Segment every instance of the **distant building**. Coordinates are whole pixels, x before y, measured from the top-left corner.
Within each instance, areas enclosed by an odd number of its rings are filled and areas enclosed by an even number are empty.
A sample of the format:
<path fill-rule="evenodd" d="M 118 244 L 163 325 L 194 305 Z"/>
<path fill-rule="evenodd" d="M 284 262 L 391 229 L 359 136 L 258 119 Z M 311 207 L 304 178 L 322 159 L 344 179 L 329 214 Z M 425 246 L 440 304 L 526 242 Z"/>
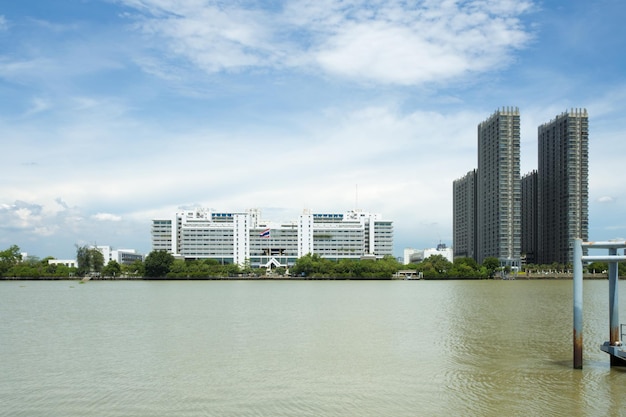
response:
<path fill-rule="evenodd" d="M 73 259 L 72 260 L 54 259 L 49 259 L 48 262 L 49 265 L 63 265 L 69 267 L 78 268 L 77 261 Z"/>
<path fill-rule="evenodd" d="M 104 260 L 104 267 L 112 260 L 116 261 L 119 265 L 128 265 L 132 264 L 136 261 L 143 261 L 143 255 L 139 254 L 133 249 L 118 249 L 114 250 L 111 246 L 91 246 L 96 249 L 103 254 Z"/>
<path fill-rule="evenodd" d="M 325 258 L 335 260 L 348 258 L 359 259 L 364 256 L 372 255 L 377 258 L 393 254 L 393 225 L 391 221 L 385 220 L 380 215 L 353 210 L 342 213 L 316 213 L 306 210 L 295 220 L 282 222 L 262 221 L 260 210 L 254 209 L 238 212 L 218 212 L 204 207 L 175 213 L 173 219 L 154 219 L 152 225 L 152 250 L 164 250 L 187 259 L 215 259 L 223 263 L 232 263 L 242 265 L 249 263 L 252 267 L 287 266 L 306 254 L 317 254 Z"/>
<path fill-rule="evenodd" d="M 588 239 L 588 117 L 586 109 L 573 109 L 538 127 L 538 169 L 519 178 L 520 154 L 519 110 L 509 107 L 497 111 L 488 119 L 478 125 L 478 168 L 453 182 L 453 244 L 455 257 L 470 257 L 480 263 L 487 257 L 498 257 L 501 266 L 517 267 L 523 261 L 530 264 L 570 264 L 573 256 L 572 243 L 574 238 Z"/>
<path fill-rule="evenodd" d="M 477 208 L 476 197 L 477 189 L 476 184 L 477 170 L 474 169 L 461 178 L 453 182 L 453 241 L 454 257 L 463 257 L 476 258 L 476 252 L 477 240 L 476 225 L 477 217 L 476 212 Z"/>
<path fill-rule="evenodd" d="M 521 202 L 521 223 L 522 229 L 521 238 L 521 246 L 522 262 L 525 264 L 536 264 L 538 252 L 538 228 L 537 213 L 538 189 L 537 182 L 538 178 L 537 171 L 535 170 L 523 176 L 521 182 L 522 195 Z"/>
<path fill-rule="evenodd" d="M 175 220 L 153 220 L 151 233 L 152 237 L 152 250 L 159 251 L 166 251 L 170 253 L 176 253 L 175 245 L 175 239 L 173 239 L 173 229 L 172 225 Z"/>
<path fill-rule="evenodd" d="M 440 244 L 435 248 L 419 250 L 411 248 L 404 248 L 404 264 L 418 263 L 424 260 L 433 255 L 440 255 L 447 259 L 449 262 L 453 262 L 454 256 L 453 249 L 448 247 L 444 244 Z"/>
<path fill-rule="evenodd" d="M 501 266 L 519 267 L 521 247 L 521 220 L 520 215 L 521 195 L 520 172 L 520 119 L 518 107 L 507 107 L 497 111 L 485 121 L 478 125 L 477 213 L 477 236 L 476 261 L 481 264 L 485 258 L 492 257 L 499 259 Z"/>
<path fill-rule="evenodd" d="M 586 109 L 574 109 L 558 116 L 553 120 L 538 127 L 538 133 L 538 260 L 538 264 L 549 264 L 553 263 L 568 264 L 573 261 L 573 251 L 572 242 L 574 238 L 580 238 L 584 241 L 588 240 L 588 115 Z"/>

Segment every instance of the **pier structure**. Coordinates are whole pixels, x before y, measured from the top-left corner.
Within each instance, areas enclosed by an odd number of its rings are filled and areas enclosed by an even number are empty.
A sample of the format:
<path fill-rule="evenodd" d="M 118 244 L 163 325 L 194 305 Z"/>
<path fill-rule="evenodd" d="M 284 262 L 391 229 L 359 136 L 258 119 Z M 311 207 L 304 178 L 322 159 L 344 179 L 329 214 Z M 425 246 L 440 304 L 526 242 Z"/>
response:
<path fill-rule="evenodd" d="M 620 339 L 618 278 L 618 262 L 626 262 L 626 256 L 617 255 L 617 249 L 626 248 L 626 241 L 584 242 L 580 239 L 573 239 L 573 246 L 573 341 L 573 369 L 582 369 L 583 363 L 583 261 L 599 261 L 608 263 L 609 291 L 609 340 L 600 346 L 601 350 L 609 354 L 611 366 L 626 366 L 626 351 Z M 594 249 L 608 249 L 608 255 L 595 256 L 583 255 L 583 247 Z"/>

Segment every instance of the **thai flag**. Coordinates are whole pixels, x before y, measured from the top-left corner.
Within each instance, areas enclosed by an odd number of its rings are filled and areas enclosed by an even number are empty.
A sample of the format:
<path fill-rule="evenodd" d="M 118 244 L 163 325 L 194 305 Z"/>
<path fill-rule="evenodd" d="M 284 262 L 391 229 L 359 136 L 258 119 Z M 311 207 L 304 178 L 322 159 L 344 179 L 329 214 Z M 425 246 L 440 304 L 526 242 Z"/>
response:
<path fill-rule="evenodd" d="M 260 237 L 265 238 L 269 238 L 270 236 L 270 228 L 267 228 L 260 233 Z"/>

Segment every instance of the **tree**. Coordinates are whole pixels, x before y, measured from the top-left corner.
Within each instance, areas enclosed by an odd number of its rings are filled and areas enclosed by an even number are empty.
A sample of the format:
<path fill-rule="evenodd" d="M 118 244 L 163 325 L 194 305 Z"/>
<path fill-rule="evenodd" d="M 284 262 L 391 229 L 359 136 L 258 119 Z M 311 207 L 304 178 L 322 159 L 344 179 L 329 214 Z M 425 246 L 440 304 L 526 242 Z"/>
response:
<path fill-rule="evenodd" d="M 493 278 L 495 274 L 495 273 L 500 267 L 500 263 L 498 259 L 494 257 L 488 257 L 483 260 L 483 262 L 482 266 L 487 270 L 488 276 L 489 278 Z"/>
<path fill-rule="evenodd" d="M 182 278 L 188 276 L 188 272 L 187 263 L 182 259 L 175 259 L 171 264 L 169 268 L 168 275 L 177 278 Z"/>
<path fill-rule="evenodd" d="M 98 250 L 95 248 L 91 248 L 90 251 L 91 267 L 93 272 L 100 273 L 102 270 L 104 266 L 104 257 L 102 253 Z"/>
<path fill-rule="evenodd" d="M 12 245 L 7 249 L 3 251 L 0 251 L 0 276 L 3 276 L 10 269 L 18 264 L 22 260 L 22 256 L 20 252 L 20 248 L 16 245 Z"/>
<path fill-rule="evenodd" d="M 171 265 L 172 265 L 175 259 L 172 255 L 165 251 L 152 251 L 147 256 L 144 263 L 145 275 L 149 277 L 165 277 L 169 273 Z"/>
<path fill-rule="evenodd" d="M 603 273 L 604 271 L 608 271 L 608 262 L 606 262 L 594 261 L 588 265 L 588 271 L 592 273 Z"/>
<path fill-rule="evenodd" d="M 421 272 L 425 278 L 444 278 L 449 276 L 449 272 L 452 270 L 453 264 L 446 258 L 442 255 L 438 254 L 434 254 L 423 260 L 418 266 L 417 270 Z"/>
<path fill-rule="evenodd" d="M 102 274 L 103 276 L 114 277 L 119 277 L 121 274 L 122 269 L 120 264 L 116 261 L 114 260 L 110 260 L 106 266 L 102 268 Z"/>
<path fill-rule="evenodd" d="M 123 275 L 130 276 L 144 276 L 145 271 L 144 268 L 144 262 L 141 260 L 135 260 L 132 264 L 128 265 L 127 264 L 123 264 L 121 265 L 122 273 Z"/>
<path fill-rule="evenodd" d="M 77 266 L 77 271 L 79 275 L 85 275 L 91 273 L 97 273 L 101 272 L 104 265 L 104 257 L 98 249 L 92 247 L 76 245 L 77 250 L 76 254 Z"/>
<path fill-rule="evenodd" d="M 310 254 L 310 253 L 296 260 L 295 264 L 292 269 L 293 274 L 299 276 L 306 276 L 319 277 L 325 275 L 333 271 L 333 265 L 331 261 L 323 258 L 318 254 Z"/>
<path fill-rule="evenodd" d="M 240 269 L 241 273 L 245 274 L 247 275 L 252 273 L 253 271 L 251 265 L 250 259 L 248 258 L 246 258 L 243 265 Z"/>
<path fill-rule="evenodd" d="M 480 271 L 478 265 L 474 259 L 467 257 L 463 257 L 454 259 L 452 270 L 451 270 L 449 275 L 456 278 L 476 278 L 480 276 Z"/>
<path fill-rule="evenodd" d="M 89 272 L 90 264 L 88 248 L 87 246 L 80 246 L 76 245 L 76 251 L 77 271 L 79 275 L 84 275 Z"/>

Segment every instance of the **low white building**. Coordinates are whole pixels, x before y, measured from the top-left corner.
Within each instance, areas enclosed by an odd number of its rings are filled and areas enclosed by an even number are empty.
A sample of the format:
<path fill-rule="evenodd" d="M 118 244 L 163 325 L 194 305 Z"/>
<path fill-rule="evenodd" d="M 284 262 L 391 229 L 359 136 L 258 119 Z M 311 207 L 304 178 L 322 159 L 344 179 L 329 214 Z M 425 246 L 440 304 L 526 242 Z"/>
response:
<path fill-rule="evenodd" d="M 74 259 L 69 260 L 57 259 L 49 259 L 48 262 L 49 265 L 64 265 L 64 266 L 77 268 L 77 261 Z"/>
<path fill-rule="evenodd" d="M 133 249 L 114 249 L 110 246 L 91 246 L 101 252 L 104 258 L 104 266 L 106 266 L 110 261 L 115 260 L 118 264 L 123 265 L 121 264 L 129 265 L 133 263 L 138 260 L 143 262 L 143 255 L 139 254 Z"/>
<path fill-rule="evenodd" d="M 447 248 L 445 244 L 439 244 L 436 248 L 432 248 L 420 250 L 411 248 L 404 248 L 404 264 L 406 265 L 412 263 L 418 263 L 424 260 L 433 255 L 440 255 L 447 259 L 449 262 L 453 262 L 453 248 Z"/>

